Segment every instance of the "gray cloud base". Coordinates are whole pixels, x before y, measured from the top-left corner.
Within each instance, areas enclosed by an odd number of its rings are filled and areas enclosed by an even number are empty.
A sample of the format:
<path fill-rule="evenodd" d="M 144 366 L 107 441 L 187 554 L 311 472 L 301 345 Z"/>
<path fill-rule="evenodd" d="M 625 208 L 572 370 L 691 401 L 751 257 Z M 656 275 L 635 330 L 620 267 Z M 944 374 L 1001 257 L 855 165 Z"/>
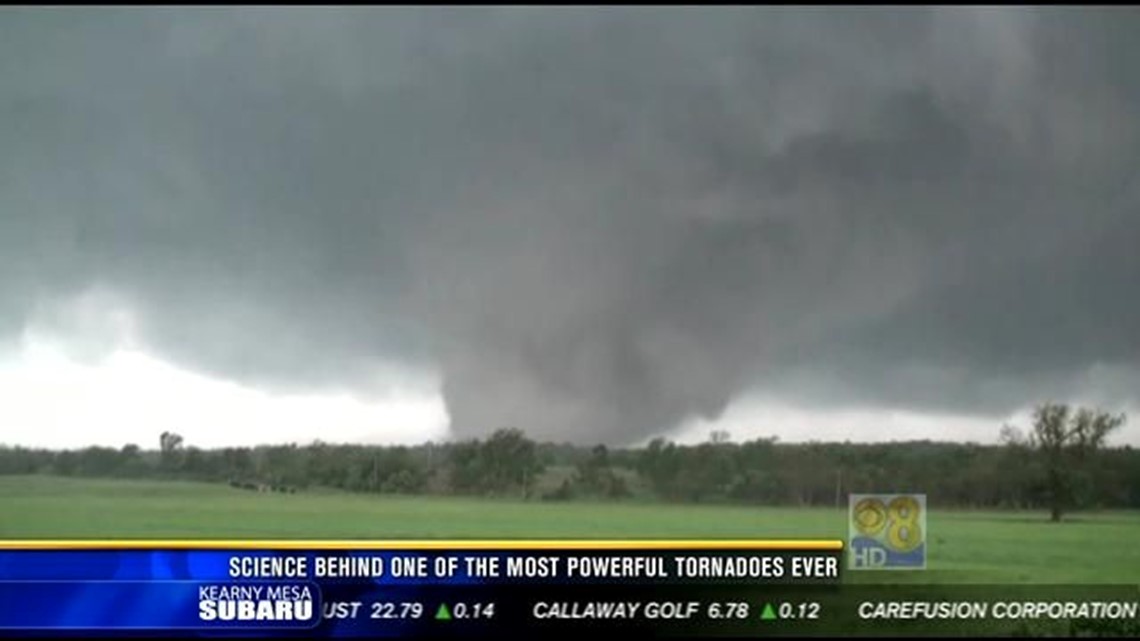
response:
<path fill-rule="evenodd" d="M 347 388 L 366 395 L 384 386 L 384 365 L 438 374 L 455 432 L 466 435 L 514 424 L 542 438 L 628 442 L 696 416 L 715 417 L 737 396 L 757 388 L 805 402 L 1002 413 L 1096 377 L 1126 403 L 1140 353 L 1137 150 L 1140 137 L 1139 15 L 1134 11 L 994 9 L 881 10 L 687 9 L 297 9 L 6 10 L 0 14 L 0 331 L 13 337 L 37 312 L 97 286 L 128 300 L 142 341 L 157 354 L 214 375 L 281 389 Z"/>

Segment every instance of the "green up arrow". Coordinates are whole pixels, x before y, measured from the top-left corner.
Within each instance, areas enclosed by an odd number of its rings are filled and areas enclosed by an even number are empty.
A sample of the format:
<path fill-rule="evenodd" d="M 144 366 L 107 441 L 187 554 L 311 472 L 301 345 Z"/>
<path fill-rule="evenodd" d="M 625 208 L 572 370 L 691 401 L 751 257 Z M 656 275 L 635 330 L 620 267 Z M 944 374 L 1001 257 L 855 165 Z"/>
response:
<path fill-rule="evenodd" d="M 442 620 L 446 621 L 452 619 L 452 616 L 446 604 L 440 604 L 435 616 L 435 620 Z"/>
<path fill-rule="evenodd" d="M 767 603 L 764 608 L 761 615 L 761 620 L 774 620 L 778 618 L 776 614 L 775 610 L 771 604 Z"/>

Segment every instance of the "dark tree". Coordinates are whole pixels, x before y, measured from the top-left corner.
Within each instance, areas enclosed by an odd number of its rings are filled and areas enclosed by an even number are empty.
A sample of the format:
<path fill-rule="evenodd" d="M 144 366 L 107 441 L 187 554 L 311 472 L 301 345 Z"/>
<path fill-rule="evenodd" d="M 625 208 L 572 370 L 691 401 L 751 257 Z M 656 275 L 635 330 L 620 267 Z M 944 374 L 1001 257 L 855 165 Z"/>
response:
<path fill-rule="evenodd" d="M 1028 439 L 1028 444 L 1042 462 L 1045 472 L 1045 485 L 1052 521 L 1059 522 L 1064 512 L 1085 502 L 1088 493 L 1082 485 L 1089 477 L 1089 465 L 1094 455 L 1103 445 L 1108 434 L 1125 423 L 1125 416 L 1084 408 L 1074 411 L 1065 404 L 1047 403 L 1035 409 L 1033 417 L 1033 430 Z M 1012 430 L 1003 429 L 1003 439 L 1014 442 L 1017 438 Z"/>
<path fill-rule="evenodd" d="M 182 436 L 172 432 L 164 431 L 160 436 L 160 459 L 163 468 L 167 470 L 173 470 L 177 468 L 179 463 L 179 452 L 183 442 Z"/>
<path fill-rule="evenodd" d="M 518 489 L 524 497 L 529 496 L 542 466 L 539 460 L 534 442 L 527 438 L 521 430 L 511 428 L 496 430 L 480 447 L 481 472 L 486 488 L 493 492 L 506 492 Z"/>

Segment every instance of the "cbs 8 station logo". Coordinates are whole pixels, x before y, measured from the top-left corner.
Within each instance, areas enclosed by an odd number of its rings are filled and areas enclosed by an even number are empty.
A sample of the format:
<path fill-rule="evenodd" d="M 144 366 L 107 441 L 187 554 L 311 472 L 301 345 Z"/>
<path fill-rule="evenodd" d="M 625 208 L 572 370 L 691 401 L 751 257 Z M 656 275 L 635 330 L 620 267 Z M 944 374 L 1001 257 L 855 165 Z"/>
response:
<path fill-rule="evenodd" d="M 926 565 L 926 498 L 924 494 L 851 494 L 849 498 L 849 568 L 858 570 L 881 569 L 924 569 Z"/>

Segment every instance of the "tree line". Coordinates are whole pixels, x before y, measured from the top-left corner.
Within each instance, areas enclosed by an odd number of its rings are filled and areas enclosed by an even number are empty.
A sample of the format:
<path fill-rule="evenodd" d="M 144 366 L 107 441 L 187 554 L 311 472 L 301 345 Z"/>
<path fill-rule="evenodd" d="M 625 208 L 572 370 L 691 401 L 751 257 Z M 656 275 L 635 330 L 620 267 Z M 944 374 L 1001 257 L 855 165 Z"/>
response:
<path fill-rule="evenodd" d="M 714 432 L 706 443 L 683 445 L 659 437 L 641 448 L 615 448 L 534 442 L 518 429 L 502 429 L 484 439 L 405 446 L 335 445 L 321 442 L 247 448 L 201 449 L 185 443 L 179 434 L 162 433 L 158 450 L 145 450 L 133 444 L 118 448 L 97 447 L 60 451 L 0 446 L 0 474 L 55 474 L 71 476 L 178 479 L 236 483 L 252 482 L 300 488 L 321 487 L 371 493 L 501 496 L 540 500 L 613 500 L 626 499 L 806 506 L 842 506 L 849 492 L 921 492 L 943 507 L 1049 509 L 1057 521 L 1065 511 L 1081 507 L 1140 508 L 1140 451 L 1129 446 L 1104 448 L 1105 436 L 1124 421 L 1124 417 L 1048 403 L 1038 409 L 1028 433 L 1003 427 L 1001 445 L 921 441 L 898 443 L 781 443 L 772 437 L 733 443 L 725 432 Z"/>

